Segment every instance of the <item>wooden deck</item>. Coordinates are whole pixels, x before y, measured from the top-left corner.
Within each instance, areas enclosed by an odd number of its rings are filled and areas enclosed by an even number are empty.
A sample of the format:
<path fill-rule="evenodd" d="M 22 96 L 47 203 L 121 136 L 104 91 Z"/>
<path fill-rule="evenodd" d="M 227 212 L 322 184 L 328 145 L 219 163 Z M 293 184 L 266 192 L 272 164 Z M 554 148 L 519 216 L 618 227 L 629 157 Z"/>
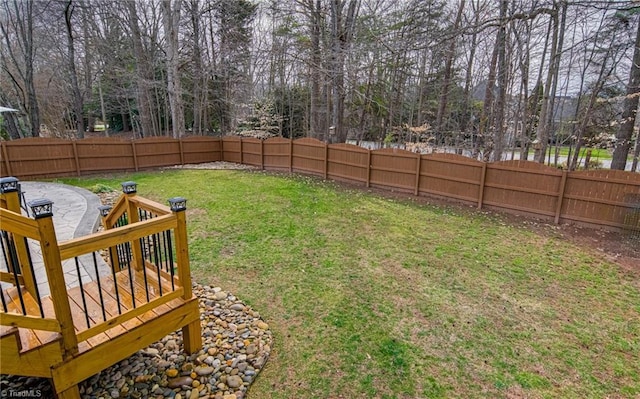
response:
<path fill-rule="evenodd" d="M 166 275 L 161 277 L 159 282 L 152 269 L 147 266 L 146 285 L 142 271 L 133 272 L 133 296 L 128 271 L 124 270 L 116 274 L 117 286 L 112 276 L 101 277 L 99 288 L 97 280 L 68 290 L 68 294 L 74 326 L 78 339 L 78 353 L 65 362 L 61 354 L 61 334 L 56 332 L 14 327 L 4 325 L 0 327 L 2 343 L 1 349 L 3 357 L 2 372 L 8 374 L 51 377 L 51 369 L 59 377 L 55 389 L 64 390 L 93 375 L 115 362 L 160 339 L 168 333 L 191 323 L 199 323 L 198 299 L 183 300 L 183 288 L 174 284 L 174 291 Z M 7 304 L 10 309 L 21 313 L 21 305 L 18 299 L 16 286 L 4 291 L 5 298 L 12 298 Z M 39 318 L 41 312 L 34 298 L 22 291 L 28 315 Z M 50 296 L 42 299 L 45 318 L 55 318 Z M 83 292 L 90 317 L 87 326 L 82 297 Z M 103 315 L 100 297 L 101 292 L 105 311 Z M 162 297 L 159 284 L 162 284 Z M 123 321 L 123 314 L 128 319 Z"/>
<path fill-rule="evenodd" d="M 50 378 L 58 399 L 80 399 L 78 383 L 181 328 L 185 352 L 192 353 L 202 348 L 198 299 L 192 295 L 186 231 L 185 200 L 178 197 L 172 209 L 129 193 L 121 196 L 111 213 L 103 218 L 104 231 L 58 244 L 50 213 L 30 219 L 21 215 L 16 191 L 0 191 L 0 215 L 3 219 L 0 239 L 3 265 L 0 276 L 3 285 L 0 318 L 0 373 Z M 78 268 L 78 257 L 93 253 L 94 266 L 97 252 L 106 250 L 109 255 L 111 274 L 72 288 L 66 286 L 61 261 L 74 258 Z M 37 280 L 26 238 L 34 240 L 39 244 L 51 294 L 38 299 Z"/>
<path fill-rule="evenodd" d="M 117 273 L 118 293 L 112 276 L 100 277 L 100 287 L 97 280 L 67 290 L 76 334 L 79 338 L 79 352 L 83 353 L 126 332 L 131 331 L 148 321 L 152 320 L 184 304 L 180 298 L 184 290 L 176 284 L 173 292 L 170 280 L 161 276 L 162 297 L 156 271 L 146 267 L 147 282 L 145 290 L 145 277 L 142 271 L 133 272 L 133 297 L 127 269 Z M 20 352 L 24 353 L 62 338 L 58 332 L 19 328 L 18 333 L 20 340 Z M 37 318 L 41 317 L 37 301 L 21 286 L 27 314 Z M 10 299 L 7 303 L 9 310 L 18 313 L 22 312 L 16 286 L 4 291 L 5 298 Z M 45 318 L 56 318 L 51 298 L 47 296 L 41 299 Z M 127 311 L 137 312 L 141 314 L 119 324 L 118 318 Z M 15 327 L 0 325 L 1 335 L 16 334 Z M 81 340 L 85 332 L 91 330 L 102 329 L 106 330 L 85 340 Z M 167 302 L 158 306 L 151 306 L 147 304 L 159 298 Z M 84 316 L 83 293 L 89 315 L 89 326 Z M 105 305 L 103 315 L 100 296 Z M 118 308 L 118 295 L 120 300 L 120 312 Z M 134 296 L 136 305 L 132 305 Z M 147 291 L 150 297 L 147 302 Z M 110 323 L 102 326 L 105 321 Z"/>

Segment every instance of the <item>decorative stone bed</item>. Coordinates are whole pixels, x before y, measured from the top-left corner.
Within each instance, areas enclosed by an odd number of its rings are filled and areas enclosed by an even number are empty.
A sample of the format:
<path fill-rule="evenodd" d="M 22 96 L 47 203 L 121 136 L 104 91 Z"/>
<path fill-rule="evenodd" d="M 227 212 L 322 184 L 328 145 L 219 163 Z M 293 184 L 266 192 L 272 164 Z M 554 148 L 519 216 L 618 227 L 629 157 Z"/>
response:
<path fill-rule="evenodd" d="M 200 302 L 203 346 L 202 350 L 192 355 L 185 355 L 182 348 L 181 331 L 175 332 L 85 381 L 80 386 L 81 396 L 86 399 L 153 398 L 193 399 L 200 398 L 231 399 L 242 399 L 269 357 L 273 337 L 268 325 L 261 319 L 259 314 L 233 295 L 217 287 L 204 286 L 195 284 L 193 289 Z M 0 379 L 3 397 L 47 398 L 54 396 L 48 380 L 4 375 Z"/>

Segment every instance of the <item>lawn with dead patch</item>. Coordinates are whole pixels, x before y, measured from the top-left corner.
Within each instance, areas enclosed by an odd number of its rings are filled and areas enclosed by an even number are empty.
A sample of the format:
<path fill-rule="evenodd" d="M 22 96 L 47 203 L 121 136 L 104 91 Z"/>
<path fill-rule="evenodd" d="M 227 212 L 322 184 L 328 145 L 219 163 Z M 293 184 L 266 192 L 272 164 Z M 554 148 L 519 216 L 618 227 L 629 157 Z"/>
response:
<path fill-rule="evenodd" d="M 552 235 L 541 234 L 488 215 L 379 196 L 310 178 L 243 171 L 174 170 L 99 178 L 67 179 L 72 184 L 90 187 L 99 184 L 118 187 L 120 181 L 135 180 L 141 195 L 160 201 L 179 195 L 188 198 L 190 246 L 193 273 L 200 283 L 220 286 L 242 298 L 265 318 L 275 334 L 275 345 L 270 360 L 249 392 L 249 398 L 406 398 L 427 397 L 632 398 L 640 395 L 640 292 L 636 270 L 617 266 L 599 252 Z"/>

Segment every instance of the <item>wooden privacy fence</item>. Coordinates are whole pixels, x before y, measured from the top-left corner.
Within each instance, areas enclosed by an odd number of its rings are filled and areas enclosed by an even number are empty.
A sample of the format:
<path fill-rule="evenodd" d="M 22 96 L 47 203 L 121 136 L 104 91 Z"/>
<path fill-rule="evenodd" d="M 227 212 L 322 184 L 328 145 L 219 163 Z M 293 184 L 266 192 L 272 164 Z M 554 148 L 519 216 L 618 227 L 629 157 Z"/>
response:
<path fill-rule="evenodd" d="M 564 171 L 529 161 L 508 161 L 488 163 L 453 154 L 420 154 L 398 149 L 369 150 L 349 144 L 328 144 L 309 138 L 290 140 L 279 138 L 264 140 L 226 136 L 222 141 L 222 160 L 252 165 L 265 169 L 295 172 L 385 189 L 457 200 L 472 204 L 478 207 L 524 213 L 548 219 L 558 223 L 563 220 L 609 228 L 640 230 L 640 174 L 614 170 L 576 171 L 572 172 Z"/>
<path fill-rule="evenodd" d="M 79 140 L 67 140 L 51 138 L 32 138 L 2 142 L 0 172 L 2 176 L 13 176 L 23 179 L 42 177 L 80 176 L 84 174 L 117 171 L 134 171 L 171 165 L 209 162 L 220 160 L 221 139 L 213 137 L 195 136 L 181 139 L 154 137 L 135 140 L 125 140 L 114 138 L 95 138 Z"/>
<path fill-rule="evenodd" d="M 510 161 L 487 163 L 452 154 L 418 154 L 398 149 L 369 150 L 349 144 L 328 144 L 309 138 L 294 140 L 275 138 L 265 140 L 235 137 L 191 137 L 183 139 L 153 138 L 131 141 L 112 139 L 90 139 L 75 141 L 52 139 L 26 139 L 2 143 L 1 174 L 21 177 L 78 175 L 103 171 L 134 170 L 179 164 L 220 161 L 236 162 L 271 170 L 295 172 L 385 189 L 456 200 L 475 205 L 479 208 L 489 208 L 538 216 L 555 222 L 570 221 L 608 228 L 640 230 L 640 174 L 613 170 L 577 171 L 570 172 L 527 161 Z"/>

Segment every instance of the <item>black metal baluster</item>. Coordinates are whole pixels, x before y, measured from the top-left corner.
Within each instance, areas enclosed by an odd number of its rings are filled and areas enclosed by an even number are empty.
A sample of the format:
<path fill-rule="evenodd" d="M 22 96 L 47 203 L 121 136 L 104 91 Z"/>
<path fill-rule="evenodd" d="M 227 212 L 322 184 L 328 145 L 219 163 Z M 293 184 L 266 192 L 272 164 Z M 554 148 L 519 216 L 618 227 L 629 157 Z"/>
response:
<path fill-rule="evenodd" d="M 150 264 L 152 260 L 151 258 L 151 254 L 149 238 L 148 236 L 141 238 L 142 241 L 143 239 L 144 245 L 143 258 L 147 260 L 148 260 Z M 148 220 L 148 213 L 141 210 L 140 209 L 141 217 L 141 221 L 145 221 Z"/>
<path fill-rule="evenodd" d="M 7 268 L 7 272 L 11 272 L 11 267 L 7 256 L 5 244 L 6 245 L 8 246 L 8 242 L 5 238 L 6 233 L 3 229 L 0 234 L 0 243 L 2 248 L 2 252 L 4 261 Z"/>
<path fill-rule="evenodd" d="M 151 236 L 153 237 L 154 253 L 155 261 L 155 265 L 157 272 L 158 281 L 159 289 L 160 296 L 162 296 L 162 287 L 160 271 L 160 265 L 159 254 L 158 241 L 156 237 L 156 233 Z"/>
<path fill-rule="evenodd" d="M 118 281 L 117 280 L 116 272 L 113 266 L 113 249 L 109 247 L 109 254 L 111 261 L 112 278 L 113 278 L 116 297 L 116 299 L 118 307 L 118 314 L 121 315 L 122 313 L 120 300 L 119 295 Z"/>
<path fill-rule="evenodd" d="M 26 307 L 23 296 L 21 286 L 18 281 L 19 267 L 19 262 L 15 246 L 15 242 L 14 242 L 12 237 L 8 240 L 8 244 L 9 255 L 11 260 L 13 264 L 13 275 L 19 298 L 19 299 L 23 313 L 23 315 L 27 315 Z"/>
<path fill-rule="evenodd" d="M 169 253 L 168 252 L 169 258 L 168 260 L 171 279 L 172 291 L 175 291 L 174 278 L 174 264 L 173 253 L 171 237 L 171 230 L 167 230 L 166 232 L 167 236 Z"/>
<path fill-rule="evenodd" d="M 126 264 L 129 275 L 129 280 L 131 292 L 133 308 L 136 309 L 135 292 L 134 288 L 133 275 L 131 269 L 131 263 L 129 258 L 126 259 Z"/>
<path fill-rule="evenodd" d="M 87 324 L 87 328 L 91 328 L 89 317 L 87 305 L 84 291 L 82 286 L 82 282 L 79 263 L 78 257 L 75 257 L 75 262 L 78 279 L 80 290 L 82 300 L 85 313 L 85 317 Z"/>
<path fill-rule="evenodd" d="M 25 249 L 26 247 L 28 261 L 31 273 L 33 277 L 37 303 L 38 303 L 39 308 L 42 319 L 45 317 L 41 299 L 37 280 L 36 282 L 36 278 L 29 246 L 28 241 L 26 237 L 24 237 Z"/>
<path fill-rule="evenodd" d="M 4 231 L 2 231 L 0 235 L 0 245 L 2 248 L 2 252 L 5 263 L 7 267 L 7 272 L 9 272 L 10 271 L 8 258 L 7 257 L 5 246 Z M 4 295 L 4 291 L 0 289 L 0 295 L 3 309 L 4 313 L 8 311 L 7 304 Z"/>
<path fill-rule="evenodd" d="M 147 302 L 151 301 L 150 300 L 149 296 L 148 283 L 146 271 L 146 265 L 142 264 L 142 269 L 144 281 L 145 290 Z M 140 239 L 140 243 L 141 249 L 142 251 L 142 239 Z"/>
<path fill-rule="evenodd" d="M 105 306 L 102 291 L 100 277 L 99 273 L 97 260 L 95 251 L 92 253 L 94 266 L 99 293 L 100 303 L 102 311 L 103 317 L 103 321 L 106 321 L 106 317 Z"/>
<path fill-rule="evenodd" d="M 162 245 L 164 252 L 163 252 L 165 260 L 165 271 L 169 272 L 169 265 L 167 257 L 168 255 L 167 244 L 166 235 L 168 231 L 164 231 L 161 235 L 162 240 Z"/>
<path fill-rule="evenodd" d="M 5 298 L 4 294 L 4 290 L 0 290 L 0 296 L 2 304 L 3 310 L 5 313 L 8 312 L 7 304 Z"/>

